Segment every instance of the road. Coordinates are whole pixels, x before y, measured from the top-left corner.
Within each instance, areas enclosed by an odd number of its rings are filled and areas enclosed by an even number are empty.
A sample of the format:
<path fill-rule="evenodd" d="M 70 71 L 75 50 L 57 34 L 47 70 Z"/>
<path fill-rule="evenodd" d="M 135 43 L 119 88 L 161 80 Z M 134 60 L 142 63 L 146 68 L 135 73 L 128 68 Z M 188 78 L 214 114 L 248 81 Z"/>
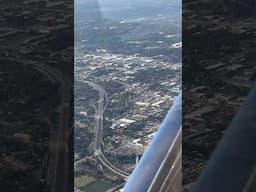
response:
<path fill-rule="evenodd" d="M 111 171 L 116 174 L 120 176 L 125 179 L 127 179 L 128 178 L 130 174 L 116 167 L 110 162 L 108 160 L 105 156 L 102 150 L 101 145 L 103 141 L 103 127 L 104 129 L 103 122 L 104 112 L 106 108 L 106 104 L 104 107 L 105 98 L 107 98 L 107 94 L 103 88 L 97 84 L 93 82 L 89 81 L 81 81 L 85 83 L 86 83 L 99 92 L 99 99 L 97 103 L 98 103 L 98 107 L 95 113 L 95 122 L 94 131 L 95 135 L 94 144 L 94 152 L 95 156 L 97 156 L 101 163 Z"/>
<path fill-rule="evenodd" d="M 61 97 L 60 102 L 61 100 L 60 108 L 61 106 L 59 121 L 59 125 L 54 129 L 50 139 L 50 149 L 51 153 L 48 168 L 48 172 L 47 176 L 48 182 L 50 187 L 53 192 L 64 191 L 68 191 L 68 184 L 70 183 L 69 178 L 70 165 L 69 152 L 69 144 L 70 136 L 72 131 L 69 126 L 69 114 L 70 108 L 69 108 L 71 89 L 71 85 L 70 81 L 66 78 L 57 70 L 46 65 L 40 64 L 34 64 L 33 67 L 44 74 L 52 81 L 60 84 L 59 90 Z"/>
<path fill-rule="evenodd" d="M 60 107 L 61 109 L 59 115 L 59 125 L 52 128 L 52 132 L 49 139 L 49 149 L 48 153 L 49 157 L 48 163 L 46 163 L 47 170 L 46 179 L 51 192 L 60 192 L 58 191 L 66 192 L 70 190 L 71 184 L 70 180 L 71 162 L 69 150 L 69 145 L 70 137 L 73 129 L 69 126 L 70 122 L 70 107 L 71 87 L 71 83 L 61 72 L 56 69 L 44 64 L 31 60 L 20 58 L 10 58 L 0 57 L 0 59 L 6 60 L 12 62 L 23 63 L 25 67 L 29 67 L 33 68 L 41 73 L 45 76 L 54 84 L 59 84 L 60 103 Z"/>

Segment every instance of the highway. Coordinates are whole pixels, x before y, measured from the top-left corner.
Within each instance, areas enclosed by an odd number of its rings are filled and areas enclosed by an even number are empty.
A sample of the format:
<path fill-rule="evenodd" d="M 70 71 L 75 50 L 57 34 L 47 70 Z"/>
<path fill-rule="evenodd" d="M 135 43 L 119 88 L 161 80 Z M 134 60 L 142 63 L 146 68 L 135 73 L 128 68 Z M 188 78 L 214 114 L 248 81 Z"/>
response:
<path fill-rule="evenodd" d="M 95 122 L 94 131 L 95 135 L 94 144 L 94 152 L 96 152 L 98 150 L 100 150 L 101 142 L 102 144 L 103 130 L 103 115 L 104 111 L 103 110 L 104 102 L 104 98 L 106 94 L 105 90 L 101 87 L 98 85 L 92 82 L 88 81 L 81 81 L 85 83 L 86 83 L 95 89 L 95 90 L 99 91 L 99 99 L 97 103 L 98 103 L 98 107 L 95 109 L 97 109 L 95 113 Z"/>
<path fill-rule="evenodd" d="M 59 115 L 59 125 L 51 128 L 52 133 L 50 134 L 49 143 L 49 159 L 47 165 L 47 170 L 46 177 L 47 183 L 50 188 L 50 191 L 54 192 L 58 192 L 60 191 L 65 192 L 69 191 L 70 187 L 70 179 L 71 161 L 69 151 L 69 144 L 70 138 L 72 131 L 72 127 L 69 127 L 70 113 L 69 115 L 70 109 L 71 83 L 61 72 L 56 69 L 44 64 L 36 62 L 36 61 L 19 58 L 7 58 L 1 57 L 1 59 L 13 62 L 23 63 L 25 67 L 30 67 L 38 71 L 48 78 L 52 84 L 59 84 L 60 104 L 61 109 Z"/>
<path fill-rule="evenodd" d="M 33 67 L 47 76 L 50 80 L 60 84 L 59 90 L 61 97 L 61 103 L 60 108 L 61 106 L 59 121 L 59 125 L 54 130 L 53 134 L 51 134 L 50 143 L 50 150 L 52 154 L 49 161 L 48 170 L 47 176 L 48 182 L 52 191 L 68 191 L 68 183 L 70 183 L 68 174 L 70 167 L 69 168 L 70 163 L 69 154 L 69 145 L 68 147 L 70 136 L 71 130 L 69 126 L 69 106 L 71 89 L 71 85 L 70 81 L 66 78 L 57 70 L 46 65 L 40 64 L 34 64 Z"/>
<path fill-rule="evenodd" d="M 102 150 L 101 145 L 103 141 L 103 128 L 104 128 L 103 124 L 103 120 L 104 112 L 106 108 L 106 104 L 104 107 L 104 102 L 106 97 L 107 99 L 107 94 L 103 88 L 97 84 L 93 82 L 89 81 L 80 81 L 89 85 L 94 89 L 98 91 L 99 93 L 98 107 L 95 113 L 95 122 L 94 131 L 95 135 L 94 142 L 94 154 L 104 166 L 108 168 L 109 170 L 125 179 L 127 179 L 128 178 L 130 174 L 116 167 L 110 162 L 107 159 L 104 154 Z"/>

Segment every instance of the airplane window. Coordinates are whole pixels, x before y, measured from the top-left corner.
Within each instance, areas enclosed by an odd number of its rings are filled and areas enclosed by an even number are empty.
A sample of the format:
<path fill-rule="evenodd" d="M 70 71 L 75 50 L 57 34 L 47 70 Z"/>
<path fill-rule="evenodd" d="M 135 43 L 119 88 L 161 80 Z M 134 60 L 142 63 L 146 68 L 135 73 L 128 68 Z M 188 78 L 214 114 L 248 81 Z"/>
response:
<path fill-rule="evenodd" d="M 181 1 L 173 0 L 75 0 L 75 112 L 75 134 L 74 138 L 75 148 L 74 160 L 75 174 L 75 191 L 98 192 L 113 191 L 122 187 L 140 160 L 178 94 L 181 88 L 181 37 Z"/>

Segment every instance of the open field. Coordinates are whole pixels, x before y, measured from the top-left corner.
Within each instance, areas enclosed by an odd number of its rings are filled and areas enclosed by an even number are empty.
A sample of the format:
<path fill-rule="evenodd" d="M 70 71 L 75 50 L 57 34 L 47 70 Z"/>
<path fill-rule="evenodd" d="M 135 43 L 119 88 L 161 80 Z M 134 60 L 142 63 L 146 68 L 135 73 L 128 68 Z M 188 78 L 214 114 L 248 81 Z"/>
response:
<path fill-rule="evenodd" d="M 93 177 L 87 176 L 84 176 L 80 177 L 76 177 L 74 181 L 75 186 L 79 188 L 82 187 L 84 187 L 96 181 L 97 181 L 97 179 Z"/>

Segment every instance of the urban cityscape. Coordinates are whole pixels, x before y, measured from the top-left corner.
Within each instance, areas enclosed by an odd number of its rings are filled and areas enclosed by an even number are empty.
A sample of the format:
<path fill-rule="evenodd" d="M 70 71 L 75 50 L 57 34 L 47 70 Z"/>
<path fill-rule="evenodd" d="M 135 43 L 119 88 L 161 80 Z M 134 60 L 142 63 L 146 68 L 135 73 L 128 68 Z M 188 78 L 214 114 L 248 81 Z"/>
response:
<path fill-rule="evenodd" d="M 155 134 L 167 112 L 181 89 L 181 49 L 180 10 L 177 3 L 164 1 L 152 2 L 152 6 L 143 1 L 134 1 L 128 6 L 118 7 L 118 3 L 113 7 L 106 3 L 95 3 L 98 1 L 90 1 L 84 2 L 78 1 L 75 5 L 75 109 L 75 150 L 74 154 L 75 180 L 75 191 L 105 191 L 115 188 L 120 188 L 127 179 Z M 154 7 L 154 12 L 149 11 Z M 140 7 L 144 7 L 143 12 Z"/>

